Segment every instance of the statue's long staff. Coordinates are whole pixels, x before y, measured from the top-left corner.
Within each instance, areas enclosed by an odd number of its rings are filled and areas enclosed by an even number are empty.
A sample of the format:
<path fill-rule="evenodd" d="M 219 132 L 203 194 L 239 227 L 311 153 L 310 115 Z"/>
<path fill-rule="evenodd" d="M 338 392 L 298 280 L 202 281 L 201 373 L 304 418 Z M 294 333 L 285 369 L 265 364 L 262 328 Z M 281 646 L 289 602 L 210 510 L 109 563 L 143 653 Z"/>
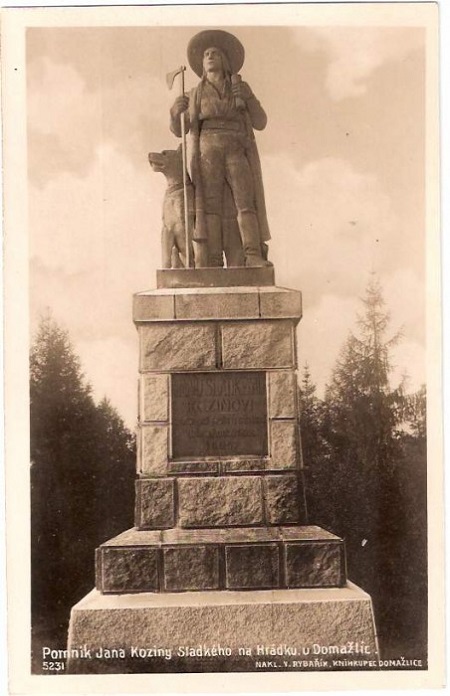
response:
<path fill-rule="evenodd" d="M 186 243 L 186 254 L 185 267 L 189 269 L 190 265 L 189 256 L 190 244 L 188 204 L 187 189 L 187 165 L 186 142 L 185 112 L 183 111 L 181 115 L 182 152 L 183 174 L 184 215 Z M 184 80 L 184 74 L 186 70 L 186 66 L 179 66 L 181 67 L 172 72 L 167 74 L 166 78 L 169 89 L 171 89 L 173 85 L 176 75 L 181 74 L 181 89 L 180 96 L 184 96 L 185 89 Z"/>

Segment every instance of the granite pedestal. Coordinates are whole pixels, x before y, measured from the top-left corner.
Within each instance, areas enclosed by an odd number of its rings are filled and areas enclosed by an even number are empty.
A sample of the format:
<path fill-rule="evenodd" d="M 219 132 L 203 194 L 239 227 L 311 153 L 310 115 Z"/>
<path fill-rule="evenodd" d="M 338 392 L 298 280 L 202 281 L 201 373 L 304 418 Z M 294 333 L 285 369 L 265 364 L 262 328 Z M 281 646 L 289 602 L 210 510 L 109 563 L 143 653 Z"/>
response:
<path fill-rule="evenodd" d="M 193 671 L 215 669 L 254 669 L 256 645 L 281 643 L 328 645 L 332 640 L 366 642 L 374 655 L 376 646 L 370 597 L 347 584 L 344 540 L 308 522 L 300 446 L 296 330 L 302 312 L 300 292 L 275 286 L 273 268 L 158 271 L 158 289 L 134 295 L 133 316 L 139 335 L 139 405 L 135 527 L 104 543 L 96 552 L 96 590 L 72 610 L 68 649 L 79 643 L 124 650 L 127 658 L 70 661 L 72 671 Z M 186 645 L 230 643 L 232 654 L 212 661 L 191 654 L 145 662 L 128 652 L 145 635 L 145 645 L 155 647 Z M 248 645 L 251 655 L 236 654 L 236 649 Z"/>
<path fill-rule="evenodd" d="M 326 670 L 343 668 L 346 661 L 355 661 L 366 667 L 377 659 L 378 650 L 370 596 L 349 582 L 345 588 L 260 591 L 247 592 L 227 591 L 124 595 L 102 595 L 95 589 L 73 608 L 68 650 L 73 650 L 68 662 L 69 672 L 76 673 L 184 672 L 239 671 Z"/>

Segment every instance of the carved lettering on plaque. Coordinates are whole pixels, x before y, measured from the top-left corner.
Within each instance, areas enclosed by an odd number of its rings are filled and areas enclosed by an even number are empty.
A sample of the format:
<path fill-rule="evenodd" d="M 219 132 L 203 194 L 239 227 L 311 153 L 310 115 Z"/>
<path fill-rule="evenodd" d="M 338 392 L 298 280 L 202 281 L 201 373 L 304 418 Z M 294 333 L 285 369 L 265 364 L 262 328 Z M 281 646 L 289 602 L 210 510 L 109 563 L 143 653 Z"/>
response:
<path fill-rule="evenodd" d="M 194 458 L 198 457 L 252 455 L 263 456 L 268 454 L 266 381 L 266 372 L 223 372 L 217 373 L 172 374 L 172 452 L 174 458 Z"/>

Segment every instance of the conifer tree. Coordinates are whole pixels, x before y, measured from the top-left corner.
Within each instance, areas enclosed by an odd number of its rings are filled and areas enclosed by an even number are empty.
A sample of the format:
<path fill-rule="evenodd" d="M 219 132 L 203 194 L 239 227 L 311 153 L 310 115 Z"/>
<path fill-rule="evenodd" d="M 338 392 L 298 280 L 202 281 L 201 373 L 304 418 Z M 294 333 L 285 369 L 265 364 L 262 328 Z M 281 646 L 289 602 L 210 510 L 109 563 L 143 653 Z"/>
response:
<path fill-rule="evenodd" d="M 398 448 L 397 428 L 400 422 L 401 405 L 403 400 L 402 385 L 395 389 L 391 387 L 389 379 L 391 371 L 390 349 L 400 340 L 400 332 L 387 336 L 390 318 L 383 299 L 379 281 L 372 277 L 368 285 L 363 299 L 364 313 L 357 318 L 358 333 L 351 333 L 344 346 L 333 373 L 331 382 L 326 391 L 326 401 L 329 413 L 329 438 L 338 457 L 348 465 L 364 470 L 365 474 L 382 470 L 384 474 L 391 465 Z"/>
<path fill-rule="evenodd" d="M 34 625 L 58 632 L 64 641 L 70 607 L 94 586 L 94 552 L 99 543 L 132 525 L 134 490 L 134 439 L 117 412 L 105 398 L 97 407 L 67 333 L 47 313 L 40 322 L 30 353 L 31 558 L 32 562 L 32 612 Z"/>
<path fill-rule="evenodd" d="M 382 646 L 395 643 L 394 636 L 405 635 L 409 629 L 411 645 L 416 634 L 420 651 L 426 634 L 426 484 L 425 453 L 411 448 L 402 426 L 408 418 L 408 403 L 403 382 L 395 388 L 391 385 L 391 349 L 400 338 L 400 333 L 389 334 L 390 318 L 383 299 L 379 282 L 372 277 L 362 301 L 364 310 L 357 320 L 357 330 L 349 335 L 340 355 L 325 394 L 322 432 L 329 445 L 329 457 L 320 463 L 321 471 L 316 477 L 322 483 L 321 498 L 327 502 L 321 509 L 321 519 L 312 520 L 343 536 L 346 543 L 349 577 L 371 594 L 375 607 L 376 618 Z M 409 417 L 418 431 L 424 432 L 425 402 L 422 394 L 409 401 Z"/>
<path fill-rule="evenodd" d="M 398 428 L 401 419 L 399 406 L 403 398 L 402 388 L 392 389 L 389 379 L 391 371 L 390 350 L 400 338 L 400 333 L 388 335 L 390 317 L 385 307 L 380 285 L 374 277 L 370 279 L 363 302 L 364 311 L 357 319 L 357 332 L 350 334 L 342 350 L 325 395 L 326 415 L 324 427 L 331 451 L 329 476 L 335 492 L 337 504 L 332 511 L 331 524 L 337 525 L 337 530 L 347 535 L 349 547 L 369 542 L 375 555 L 378 539 L 375 539 L 380 522 L 385 517 L 393 491 L 393 478 L 395 466 L 401 453 Z"/>
<path fill-rule="evenodd" d="M 92 529 L 90 522 L 93 514 L 92 480 L 95 466 L 94 423 L 96 409 L 89 385 L 85 382 L 78 359 L 74 352 L 67 333 L 47 314 L 41 321 L 30 355 L 30 413 L 31 497 L 32 585 L 33 609 L 45 616 L 57 616 L 62 608 L 71 601 L 77 584 L 82 580 L 82 572 L 78 565 L 87 557 L 89 546 L 88 530 Z"/>
<path fill-rule="evenodd" d="M 56 324 L 50 314 L 46 314 L 40 324 L 30 352 L 30 389 L 31 463 L 49 468 L 59 460 L 64 460 L 64 467 L 74 466 L 75 443 L 83 450 L 83 438 L 79 436 L 95 412 L 95 405 L 92 398 L 90 385 L 85 382 L 78 358 L 74 352 L 67 333 Z M 55 469 L 54 474 L 60 473 L 60 469 Z"/>

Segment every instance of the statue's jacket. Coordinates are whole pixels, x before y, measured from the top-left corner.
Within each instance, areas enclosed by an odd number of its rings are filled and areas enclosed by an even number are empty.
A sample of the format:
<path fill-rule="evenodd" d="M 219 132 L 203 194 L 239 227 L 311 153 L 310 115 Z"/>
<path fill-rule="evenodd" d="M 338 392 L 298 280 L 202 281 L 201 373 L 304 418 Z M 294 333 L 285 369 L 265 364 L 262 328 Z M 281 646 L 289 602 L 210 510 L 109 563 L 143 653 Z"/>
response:
<path fill-rule="evenodd" d="M 189 115 L 191 142 L 192 147 L 191 156 L 191 176 L 195 189 L 195 218 L 194 241 L 207 241 L 207 231 L 201 173 L 200 150 L 201 124 L 200 120 L 203 80 L 189 92 Z M 244 131 L 247 137 L 246 155 L 252 172 L 255 196 L 255 206 L 258 220 L 260 237 L 261 242 L 266 242 L 271 238 L 267 217 L 260 160 L 249 112 L 246 110 L 239 113 L 239 118 L 243 120 Z"/>

